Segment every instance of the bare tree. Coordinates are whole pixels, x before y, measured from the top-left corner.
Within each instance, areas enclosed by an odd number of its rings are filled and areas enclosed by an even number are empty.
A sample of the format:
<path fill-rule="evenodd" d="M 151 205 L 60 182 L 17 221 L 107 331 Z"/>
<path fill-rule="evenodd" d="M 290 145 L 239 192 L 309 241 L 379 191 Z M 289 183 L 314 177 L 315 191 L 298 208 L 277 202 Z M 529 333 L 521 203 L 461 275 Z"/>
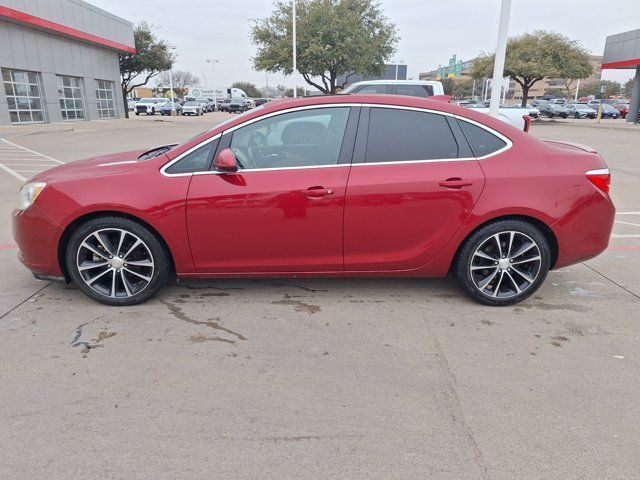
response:
<path fill-rule="evenodd" d="M 167 88 L 173 84 L 174 93 L 179 97 L 184 97 L 187 95 L 189 87 L 198 86 L 200 82 L 199 78 L 189 72 L 177 70 L 171 70 L 171 83 L 170 78 L 169 71 L 164 72 L 159 76 L 158 85 Z"/>

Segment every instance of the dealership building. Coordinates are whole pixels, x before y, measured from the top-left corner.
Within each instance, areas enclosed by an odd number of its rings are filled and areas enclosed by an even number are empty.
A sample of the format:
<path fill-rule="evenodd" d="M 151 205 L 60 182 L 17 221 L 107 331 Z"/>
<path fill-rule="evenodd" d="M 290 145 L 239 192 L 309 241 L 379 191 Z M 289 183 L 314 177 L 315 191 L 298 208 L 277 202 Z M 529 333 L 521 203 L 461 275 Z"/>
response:
<path fill-rule="evenodd" d="M 81 0 L 0 0 L 0 66 L 3 86 L 0 90 L 0 125 L 40 123 L 118 118 L 124 116 L 125 111 L 120 86 L 118 52 L 135 53 L 133 27 L 131 23 Z"/>

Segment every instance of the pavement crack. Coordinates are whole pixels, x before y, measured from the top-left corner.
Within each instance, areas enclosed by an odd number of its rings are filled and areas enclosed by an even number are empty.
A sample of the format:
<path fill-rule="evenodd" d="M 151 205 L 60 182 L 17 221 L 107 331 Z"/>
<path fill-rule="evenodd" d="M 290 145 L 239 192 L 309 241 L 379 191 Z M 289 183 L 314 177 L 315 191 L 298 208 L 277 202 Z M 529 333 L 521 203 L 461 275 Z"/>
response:
<path fill-rule="evenodd" d="M 640 295 L 639 295 L 628 288 L 615 281 L 608 277 L 604 274 L 592 267 L 586 263 L 584 263 L 585 266 L 594 272 L 615 285 L 638 299 L 640 299 Z"/>
<path fill-rule="evenodd" d="M 236 340 L 231 340 L 216 336 L 212 337 L 204 337 L 204 339 L 197 337 L 191 337 L 193 343 L 197 343 L 208 340 L 215 341 L 220 341 L 228 343 L 235 344 L 238 340 L 246 342 L 247 338 L 241 334 L 224 327 L 212 320 L 202 321 L 194 319 L 184 312 L 182 308 L 170 302 L 164 300 L 160 300 L 160 303 L 164 304 L 172 315 L 179 320 L 196 325 L 201 325 L 224 332 L 236 338 Z"/>
<path fill-rule="evenodd" d="M 50 286 L 54 282 L 48 282 L 48 283 L 39 289 L 31 295 L 9 310 L 0 316 L 0 320 L 1 320 L 11 313 L 43 291 L 45 289 Z"/>

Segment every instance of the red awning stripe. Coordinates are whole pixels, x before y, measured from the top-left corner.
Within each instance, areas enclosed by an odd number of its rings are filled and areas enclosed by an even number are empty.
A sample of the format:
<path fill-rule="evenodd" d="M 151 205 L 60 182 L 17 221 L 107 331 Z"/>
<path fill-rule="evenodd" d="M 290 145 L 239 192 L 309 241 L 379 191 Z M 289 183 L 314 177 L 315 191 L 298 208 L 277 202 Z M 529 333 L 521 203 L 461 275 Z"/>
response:
<path fill-rule="evenodd" d="M 629 69 L 634 68 L 640 65 L 640 59 L 634 59 L 630 60 L 622 61 L 617 62 L 603 63 L 601 69 Z"/>
<path fill-rule="evenodd" d="M 55 33 L 101 46 L 129 53 L 136 53 L 135 47 L 131 47 L 69 27 L 9 8 L 0 6 L 0 19 L 4 19 L 16 22 L 47 31 Z"/>

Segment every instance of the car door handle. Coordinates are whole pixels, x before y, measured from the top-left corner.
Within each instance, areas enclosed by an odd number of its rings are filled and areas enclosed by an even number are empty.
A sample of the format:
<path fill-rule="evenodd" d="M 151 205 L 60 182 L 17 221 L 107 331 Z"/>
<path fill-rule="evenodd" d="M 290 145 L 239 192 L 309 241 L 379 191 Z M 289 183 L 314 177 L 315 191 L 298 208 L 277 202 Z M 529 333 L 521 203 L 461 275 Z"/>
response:
<path fill-rule="evenodd" d="M 455 189 L 459 189 L 466 186 L 470 186 L 474 183 L 469 180 L 464 180 L 458 177 L 450 178 L 443 181 L 439 182 L 439 186 L 446 188 Z"/>
<path fill-rule="evenodd" d="M 307 189 L 302 192 L 308 197 L 315 198 L 319 198 L 333 194 L 334 190 L 329 188 L 325 188 L 320 186 L 315 186 Z"/>

